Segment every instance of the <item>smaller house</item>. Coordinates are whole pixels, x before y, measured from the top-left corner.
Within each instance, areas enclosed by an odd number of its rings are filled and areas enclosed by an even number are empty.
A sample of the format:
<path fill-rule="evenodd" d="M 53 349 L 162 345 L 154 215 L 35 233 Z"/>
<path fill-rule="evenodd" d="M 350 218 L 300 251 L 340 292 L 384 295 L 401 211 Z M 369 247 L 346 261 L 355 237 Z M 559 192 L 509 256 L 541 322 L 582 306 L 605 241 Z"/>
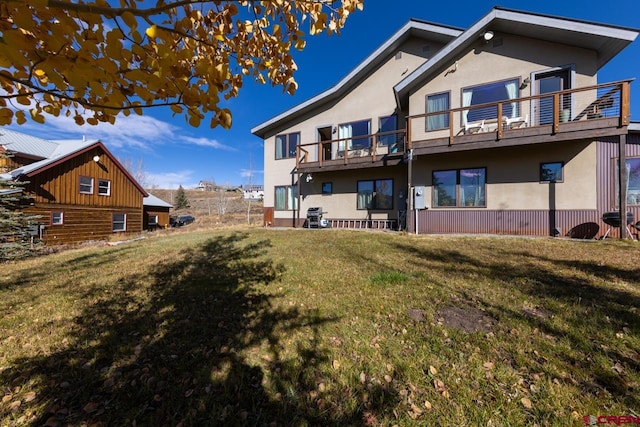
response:
<path fill-rule="evenodd" d="M 261 185 L 246 185 L 242 187 L 243 195 L 243 199 L 245 200 L 262 201 L 264 197 L 264 187 Z"/>
<path fill-rule="evenodd" d="M 169 211 L 174 206 L 151 194 L 149 195 L 143 198 L 143 229 L 152 231 L 158 228 L 168 228 L 170 225 L 170 218 Z"/>
<path fill-rule="evenodd" d="M 48 140 L 5 129 L 0 129 L 0 149 L 11 156 L 0 159 L 0 180 L 24 184 L 23 191 L 30 201 L 23 210 L 26 214 L 40 216 L 39 230 L 40 236 L 45 244 L 64 244 L 105 239 L 114 234 L 126 232 L 141 232 L 143 228 L 143 199 L 150 196 L 100 140 Z M 168 209 L 156 201 L 150 201 L 149 215 L 154 215 L 157 208 Z M 161 211 L 157 212 L 159 222 Z"/>

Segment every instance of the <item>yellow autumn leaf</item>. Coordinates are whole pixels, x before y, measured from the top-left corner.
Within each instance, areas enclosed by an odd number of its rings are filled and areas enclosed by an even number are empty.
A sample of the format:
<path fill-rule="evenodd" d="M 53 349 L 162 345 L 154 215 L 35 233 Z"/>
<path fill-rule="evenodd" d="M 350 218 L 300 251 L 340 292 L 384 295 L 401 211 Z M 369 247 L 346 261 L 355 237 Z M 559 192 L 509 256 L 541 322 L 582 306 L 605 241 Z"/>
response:
<path fill-rule="evenodd" d="M 189 118 L 188 122 L 191 126 L 196 127 L 197 127 L 200 125 L 201 119 L 199 116 L 195 115 L 191 115 Z"/>
<path fill-rule="evenodd" d="M 226 129 L 227 129 L 231 128 L 232 121 L 232 117 L 230 111 L 226 109 L 223 109 L 219 114 L 219 121 L 222 127 Z"/>
<path fill-rule="evenodd" d="M 20 110 L 15 113 L 16 123 L 20 125 L 24 124 L 26 121 L 26 116 L 24 112 Z"/>
<path fill-rule="evenodd" d="M 136 29 L 137 25 L 137 21 L 135 15 L 129 11 L 126 11 L 122 13 L 121 17 L 122 19 L 132 31 Z"/>
<path fill-rule="evenodd" d="M 189 2 L 182 2 L 173 9 L 157 8 L 139 9 L 136 2 L 120 0 L 116 9 L 108 10 L 113 2 L 98 0 L 93 2 L 98 8 L 89 14 L 75 12 L 76 2 L 68 2 L 68 6 L 48 7 L 48 0 L 29 0 L 27 9 L 12 1 L 3 10 L 12 26 L 2 30 L 3 49 L 0 53 L 0 66 L 7 75 L 2 84 L 2 89 L 14 103 L 35 108 L 18 113 L 2 110 L 1 123 L 25 123 L 27 119 L 42 123 L 49 114 L 71 116 L 78 125 L 104 123 L 114 123 L 118 114 L 143 114 L 143 108 L 179 104 L 183 107 L 172 107 L 173 114 L 182 114 L 195 126 L 210 112 L 216 111 L 210 121 L 211 126 L 231 127 L 231 112 L 219 108 L 220 101 L 238 96 L 245 78 L 281 86 L 284 92 L 294 94 L 298 86 L 291 77 L 297 67 L 291 56 L 291 51 L 305 48 L 305 34 L 337 30 L 343 26 L 346 16 L 357 8 L 361 9 L 363 0 L 346 0 L 336 10 L 319 1 L 297 3 L 281 0 L 270 2 L 219 2 L 215 13 L 210 14 L 193 7 Z M 23 82 L 30 79 L 34 83 L 46 88 L 47 94 L 36 99 L 34 94 L 24 92 Z M 80 116 L 79 109 L 93 116 L 90 120 Z M 248 14 L 240 17 L 240 6 L 246 7 Z M 34 58 L 43 58 L 34 69 Z M 0 99 L 0 110 L 9 105 Z M 139 100 L 138 104 L 130 105 L 130 99 Z M 44 46 L 48 55 L 42 56 Z M 74 101 L 67 98 L 72 92 Z M 153 22 L 162 22 L 162 28 Z"/>
<path fill-rule="evenodd" d="M 526 408 L 529 409 L 530 409 L 534 406 L 533 405 L 531 401 L 531 400 L 525 397 L 524 396 L 521 400 L 522 405 Z"/>
<path fill-rule="evenodd" d="M 150 25 L 145 31 L 145 33 L 149 38 L 154 39 L 156 38 L 158 30 L 158 27 L 155 25 Z"/>
<path fill-rule="evenodd" d="M 13 111 L 7 108 L 1 108 L 0 111 L 0 125 L 7 125 L 11 123 L 13 118 Z"/>
<path fill-rule="evenodd" d="M 43 115 L 35 108 L 34 108 L 30 110 L 30 113 L 32 120 L 36 122 L 41 124 L 45 122 L 45 119 Z"/>

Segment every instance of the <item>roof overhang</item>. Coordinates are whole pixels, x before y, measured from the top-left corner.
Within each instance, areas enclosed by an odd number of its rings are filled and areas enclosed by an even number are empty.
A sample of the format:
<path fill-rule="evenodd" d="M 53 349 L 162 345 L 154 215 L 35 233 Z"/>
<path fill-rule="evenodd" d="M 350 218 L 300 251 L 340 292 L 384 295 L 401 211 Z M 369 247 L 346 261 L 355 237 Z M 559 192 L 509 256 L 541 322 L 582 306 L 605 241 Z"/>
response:
<path fill-rule="evenodd" d="M 393 88 L 399 108 L 406 108 L 408 101 L 408 95 L 415 89 L 424 84 L 445 64 L 454 61 L 472 45 L 476 43 L 485 32 L 490 30 L 496 32 L 515 34 L 527 37 L 553 42 L 560 42 L 564 44 L 597 51 L 597 64 L 598 70 L 607 63 L 628 45 L 635 40 L 639 33 L 639 29 L 634 29 L 584 21 L 495 7 L 487 14 L 429 60 L 415 70 Z"/>
<path fill-rule="evenodd" d="M 273 134 L 286 122 L 309 113 L 323 104 L 339 99 L 355 87 L 367 76 L 377 68 L 388 56 L 394 52 L 410 37 L 418 37 L 431 39 L 446 44 L 463 33 L 461 29 L 418 20 L 412 19 L 383 44 L 379 47 L 354 69 L 335 85 L 319 94 L 251 129 L 253 134 L 264 139 Z"/>
<path fill-rule="evenodd" d="M 100 140 L 80 146 L 77 150 L 71 151 L 61 156 L 43 160 L 17 168 L 9 172 L 7 175 L 11 175 L 14 179 L 20 179 L 23 177 L 32 177 L 57 166 L 69 160 L 96 148 L 100 148 L 105 155 L 118 167 L 145 197 L 149 195 L 140 184 L 133 177 L 127 170 L 111 153 Z"/>

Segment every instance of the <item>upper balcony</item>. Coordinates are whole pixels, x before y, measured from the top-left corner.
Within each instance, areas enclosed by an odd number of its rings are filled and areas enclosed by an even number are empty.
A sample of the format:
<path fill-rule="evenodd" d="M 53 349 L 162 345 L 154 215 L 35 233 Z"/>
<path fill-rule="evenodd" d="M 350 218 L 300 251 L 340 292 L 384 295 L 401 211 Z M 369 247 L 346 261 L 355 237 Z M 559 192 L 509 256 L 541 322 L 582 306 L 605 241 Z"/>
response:
<path fill-rule="evenodd" d="M 297 147 L 296 162 L 298 170 L 309 172 L 388 166 L 402 163 L 407 150 L 412 150 L 414 155 L 451 152 L 508 146 L 590 139 L 626 133 L 630 115 L 630 80 L 621 81 L 501 101 L 410 116 L 406 120 L 405 129 L 365 135 L 358 134 L 331 140 L 301 144 Z"/>

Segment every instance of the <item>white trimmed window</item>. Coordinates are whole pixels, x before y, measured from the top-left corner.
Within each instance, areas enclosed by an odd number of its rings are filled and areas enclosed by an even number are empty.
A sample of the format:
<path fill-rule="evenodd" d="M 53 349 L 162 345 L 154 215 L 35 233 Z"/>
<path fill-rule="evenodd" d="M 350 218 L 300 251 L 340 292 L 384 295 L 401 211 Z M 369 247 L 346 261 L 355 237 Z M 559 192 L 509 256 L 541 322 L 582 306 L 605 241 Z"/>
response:
<path fill-rule="evenodd" d="M 112 231 L 115 232 L 121 232 L 126 231 L 126 214 L 124 213 L 114 213 L 112 219 Z"/>
<path fill-rule="evenodd" d="M 90 177 L 80 176 L 79 187 L 79 192 L 82 194 L 93 194 L 93 189 L 94 181 L 92 177 Z"/>
<path fill-rule="evenodd" d="M 99 195 L 108 196 L 110 195 L 110 182 L 109 180 L 99 179 L 98 182 L 98 193 Z"/>
<path fill-rule="evenodd" d="M 51 215 L 51 225 L 63 225 L 64 223 L 64 216 L 63 212 L 52 212 Z"/>

